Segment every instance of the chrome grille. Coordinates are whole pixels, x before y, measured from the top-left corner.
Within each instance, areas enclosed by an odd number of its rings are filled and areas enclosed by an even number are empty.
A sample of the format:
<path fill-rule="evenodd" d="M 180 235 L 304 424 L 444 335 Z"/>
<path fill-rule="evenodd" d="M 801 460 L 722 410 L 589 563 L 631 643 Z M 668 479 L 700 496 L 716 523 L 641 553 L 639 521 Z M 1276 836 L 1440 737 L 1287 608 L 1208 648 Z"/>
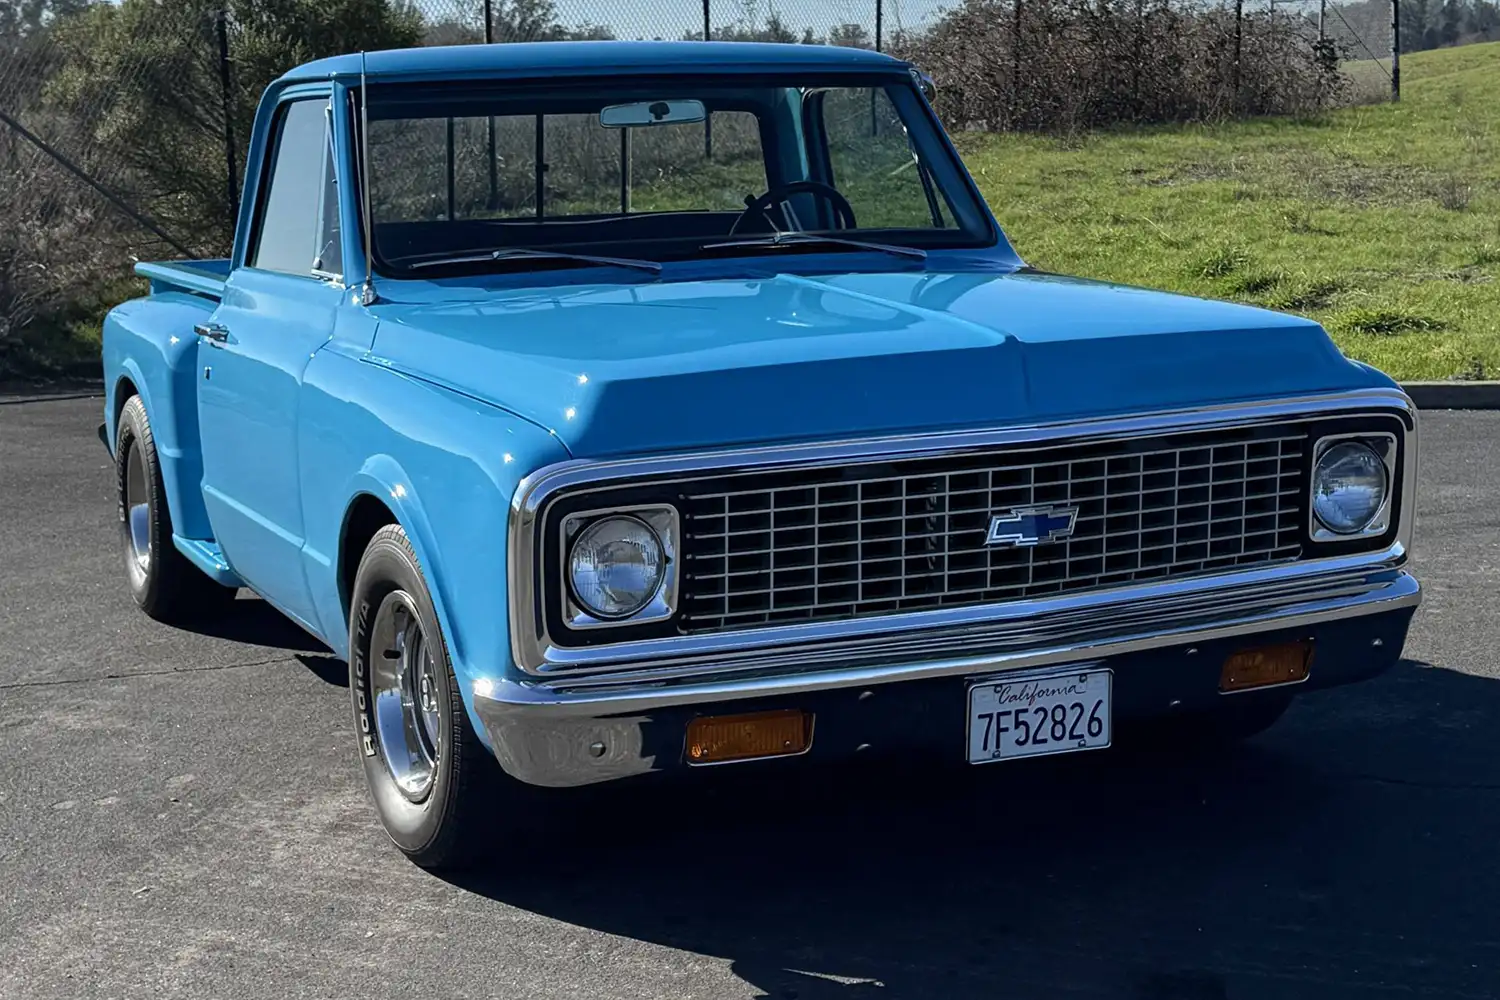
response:
<path fill-rule="evenodd" d="M 1192 575 L 1293 559 L 1300 555 L 1306 492 L 1304 461 L 1308 435 L 1296 426 L 1202 432 L 1128 441 L 1055 445 L 1043 448 L 726 477 L 689 484 L 681 491 L 684 518 L 682 630 L 700 632 L 987 603 Z M 1050 504 L 1079 509 L 1071 538 L 1029 547 L 985 545 L 991 516 L 1015 509 Z"/>

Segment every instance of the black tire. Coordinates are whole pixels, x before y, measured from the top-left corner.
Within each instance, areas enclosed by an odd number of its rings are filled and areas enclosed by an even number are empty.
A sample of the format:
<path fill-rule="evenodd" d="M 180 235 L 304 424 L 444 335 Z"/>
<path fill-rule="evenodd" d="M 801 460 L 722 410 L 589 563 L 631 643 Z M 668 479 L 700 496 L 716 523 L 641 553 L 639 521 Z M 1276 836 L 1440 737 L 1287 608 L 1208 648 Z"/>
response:
<path fill-rule="evenodd" d="M 226 611 L 238 591 L 218 584 L 187 560 L 172 543 L 173 528 L 154 440 L 145 408 L 139 396 L 131 396 L 122 409 L 116 433 L 115 460 L 121 549 L 129 588 L 136 603 L 150 617 L 169 624 L 187 623 Z"/>
<path fill-rule="evenodd" d="M 1289 694 L 1268 692 L 1264 694 L 1239 694 L 1227 696 L 1222 704 L 1214 708 L 1165 719 L 1152 724 L 1145 742 L 1166 747 L 1180 748 L 1184 745 L 1195 745 L 1206 749 L 1230 747 L 1259 735 L 1277 723 L 1291 705 L 1292 698 Z"/>
<path fill-rule="evenodd" d="M 364 773 L 382 824 L 393 843 L 413 862 L 427 869 L 453 869 L 473 863 L 483 845 L 495 843 L 501 796 L 513 804 L 523 787 L 505 774 L 479 740 L 468 719 L 434 607 L 414 552 L 402 527 L 391 524 L 376 531 L 360 562 L 351 596 L 350 631 L 350 692 Z M 377 713 L 376 690 L 387 690 L 379 672 L 397 670 L 381 662 L 401 659 L 403 677 L 411 666 L 428 677 L 435 713 L 434 740 L 426 745 L 435 751 L 435 761 L 429 761 L 426 790 L 418 796 L 400 786 L 389 758 L 417 760 L 405 746 L 385 746 Z M 386 618 L 387 612 L 421 628 L 420 647 L 430 659 L 408 666 L 406 658 L 412 642 L 403 638 L 399 650 L 382 648 L 394 633 Z"/>

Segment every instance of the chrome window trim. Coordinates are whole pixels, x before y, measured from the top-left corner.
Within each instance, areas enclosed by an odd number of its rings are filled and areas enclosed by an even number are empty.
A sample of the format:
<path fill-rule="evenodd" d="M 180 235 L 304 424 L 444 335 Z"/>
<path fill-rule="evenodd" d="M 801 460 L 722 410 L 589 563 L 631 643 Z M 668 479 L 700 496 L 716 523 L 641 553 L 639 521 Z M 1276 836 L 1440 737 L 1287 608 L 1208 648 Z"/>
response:
<path fill-rule="evenodd" d="M 1248 581 L 1292 580 L 1363 567 L 1398 566 L 1405 562 L 1414 524 L 1417 459 L 1417 408 L 1398 388 L 1373 388 L 1311 396 L 1193 408 L 1127 416 L 970 431 L 883 437 L 621 459 L 572 459 L 544 467 L 523 478 L 512 499 L 507 562 L 512 655 L 518 668 L 534 676 L 579 675 L 709 657 L 719 661 L 772 647 L 837 642 L 888 642 L 891 636 L 1002 623 L 1061 609 L 1099 608 L 1168 595 L 1205 593 Z M 552 645 L 537 606 L 537 530 L 550 499 L 565 488 L 574 496 L 611 490 L 621 481 L 656 482 L 713 474 L 833 466 L 863 461 L 963 455 L 974 450 L 1008 446 L 1041 446 L 1070 441 L 1126 440 L 1182 431 L 1202 431 L 1297 420 L 1361 416 L 1398 416 L 1407 424 L 1401 454 L 1403 473 L 1395 541 L 1380 551 L 1309 559 L 1269 567 L 1021 601 L 695 635 L 638 640 L 578 649 Z"/>
<path fill-rule="evenodd" d="M 1394 487 L 1397 477 L 1396 457 L 1399 452 L 1399 443 L 1394 435 L 1387 432 L 1358 433 L 1354 432 L 1320 437 L 1312 444 L 1308 500 L 1308 537 L 1312 543 L 1331 543 L 1357 541 L 1383 535 L 1389 530 L 1390 513 L 1394 500 Z M 1317 465 L 1323 455 L 1335 445 L 1351 441 L 1368 445 L 1379 454 L 1385 469 L 1386 489 L 1384 498 L 1374 517 L 1366 527 L 1357 532 L 1341 534 L 1324 525 L 1317 515 L 1313 501 L 1315 495 Z M 1387 443 L 1382 452 L 1373 445 L 1377 439 Z"/>

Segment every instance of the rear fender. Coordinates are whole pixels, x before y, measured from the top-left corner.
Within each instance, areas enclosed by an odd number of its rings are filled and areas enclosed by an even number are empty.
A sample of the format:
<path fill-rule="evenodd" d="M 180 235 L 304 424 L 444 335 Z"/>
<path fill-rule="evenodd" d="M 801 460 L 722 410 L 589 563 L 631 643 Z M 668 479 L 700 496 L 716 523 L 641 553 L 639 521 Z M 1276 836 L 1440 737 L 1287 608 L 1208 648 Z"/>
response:
<path fill-rule="evenodd" d="M 103 324 L 102 358 L 105 381 L 105 420 L 112 452 L 118 431 L 117 422 L 127 378 L 142 399 L 151 427 L 175 534 L 186 538 L 207 540 L 213 537 L 201 494 L 202 462 L 197 408 L 198 344 L 193 327 L 212 315 L 217 303 L 204 296 L 169 290 L 149 297 L 130 300 L 110 311 Z"/>

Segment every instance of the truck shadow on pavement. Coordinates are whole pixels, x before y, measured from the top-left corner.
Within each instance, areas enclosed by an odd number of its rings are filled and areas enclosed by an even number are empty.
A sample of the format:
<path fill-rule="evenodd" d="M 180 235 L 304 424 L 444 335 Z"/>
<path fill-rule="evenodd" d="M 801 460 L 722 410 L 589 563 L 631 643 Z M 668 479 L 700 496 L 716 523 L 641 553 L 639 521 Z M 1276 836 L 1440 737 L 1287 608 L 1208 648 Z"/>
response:
<path fill-rule="evenodd" d="M 311 635 L 264 600 L 243 590 L 227 611 L 201 620 L 175 626 L 208 637 L 287 650 L 309 672 L 331 686 L 348 688 L 348 669 L 343 660 L 336 658 L 325 644 Z"/>
<path fill-rule="evenodd" d="M 1302 697 L 1279 726 L 1247 746 L 1211 755 L 1123 749 L 992 768 L 927 768 L 888 760 L 851 770 L 782 768 L 775 763 L 591 791 L 549 811 L 553 835 L 528 863 L 513 866 L 498 854 L 493 869 L 456 880 L 461 887 L 557 920 L 729 961 L 735 975 L 776 1000 L 1102 996 L 1178 1000 L 1237 997 L 1338 997 L 1390 990 L 1445 996 L 1488 996 L 1500 979 L 1500 866 L 1493 863 L 1500 775 L 1492 728 L 1500 718 L 1500 683 L 1405 660 L 1376 682 Z"/>
<path fill-rule="evenodd" d="M 200 635 L 253 645 L 284 649 L 294 653 L 329 654 L 328 647 L 264 600 L 246 591 L 241 591 L 237 599 L 223 612 L 174 626 Z"/>

